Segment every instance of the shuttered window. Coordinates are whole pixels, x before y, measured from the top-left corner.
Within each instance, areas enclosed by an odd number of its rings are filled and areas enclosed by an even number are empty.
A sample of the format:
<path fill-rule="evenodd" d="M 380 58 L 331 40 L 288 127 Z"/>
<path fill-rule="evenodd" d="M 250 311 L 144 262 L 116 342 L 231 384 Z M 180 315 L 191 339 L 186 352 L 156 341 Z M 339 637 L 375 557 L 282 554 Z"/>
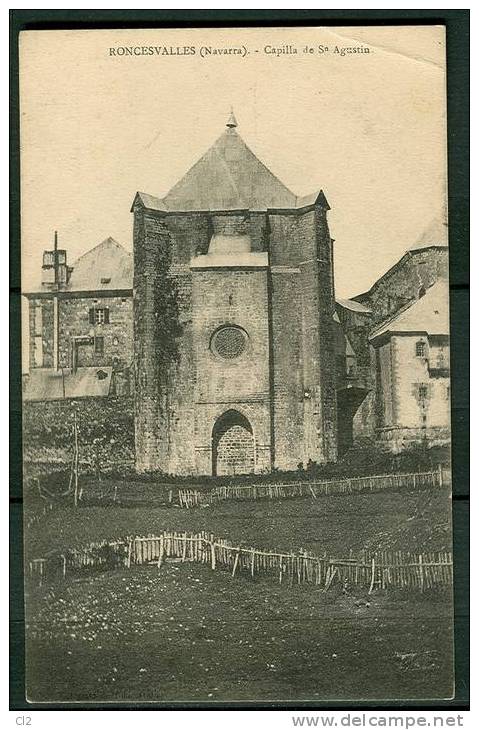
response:
<path fill-rule="evenodd" d="M 93 307 L 89 309 L 89 324 L 110 324 L 109 308 L 107 307 Z"/>

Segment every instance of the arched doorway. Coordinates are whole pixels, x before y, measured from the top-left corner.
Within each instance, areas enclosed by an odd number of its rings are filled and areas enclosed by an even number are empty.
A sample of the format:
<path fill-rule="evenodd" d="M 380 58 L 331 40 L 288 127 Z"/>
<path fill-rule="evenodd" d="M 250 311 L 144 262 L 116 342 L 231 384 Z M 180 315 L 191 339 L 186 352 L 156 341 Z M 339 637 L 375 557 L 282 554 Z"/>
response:
<path fill-rule="evenodd" d="M 247 418 L 236 410 L 231 409 L 222 414 L 214 424 L 212 436 L 212 476 L 249 473 L 254 472 L 255 459 L 254 438 L 252 428 Z"/>

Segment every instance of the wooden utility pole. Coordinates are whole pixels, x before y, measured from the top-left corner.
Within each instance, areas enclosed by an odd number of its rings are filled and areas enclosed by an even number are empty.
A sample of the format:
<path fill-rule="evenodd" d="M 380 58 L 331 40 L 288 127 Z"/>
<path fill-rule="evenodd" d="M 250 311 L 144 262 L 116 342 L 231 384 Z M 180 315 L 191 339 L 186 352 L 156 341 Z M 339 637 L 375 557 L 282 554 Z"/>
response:
<path fill-rule="evenodd" d="M 74 410 L 74 460 L 73 464 L 74 474 L 74 506 L 77 507 L 78 505 L 78 441 L 77 414 Z"/>

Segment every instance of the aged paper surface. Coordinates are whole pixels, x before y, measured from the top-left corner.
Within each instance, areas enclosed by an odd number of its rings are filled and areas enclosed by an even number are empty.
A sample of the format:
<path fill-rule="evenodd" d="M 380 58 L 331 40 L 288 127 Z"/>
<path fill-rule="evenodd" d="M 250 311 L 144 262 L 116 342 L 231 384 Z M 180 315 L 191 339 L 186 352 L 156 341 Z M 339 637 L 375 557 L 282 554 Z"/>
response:
<path fill-rule="evenodd" d="M 27 695 L 32 702 L 215 702 L 449 698 L 453 693 L 448 256 L 446 167 L 445 32 L 441 26 L 191 29 L 22 32 L 20 40 L 23 344 Z"/>

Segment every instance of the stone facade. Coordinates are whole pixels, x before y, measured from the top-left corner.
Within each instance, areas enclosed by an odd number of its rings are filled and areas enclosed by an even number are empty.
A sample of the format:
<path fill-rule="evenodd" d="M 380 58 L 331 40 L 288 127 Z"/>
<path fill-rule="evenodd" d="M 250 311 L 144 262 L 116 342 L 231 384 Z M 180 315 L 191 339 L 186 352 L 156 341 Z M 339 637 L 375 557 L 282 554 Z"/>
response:
<path fill-rule="evenodd" d="M 387 446 L 396 451 L 400 451 L 411 443 L 425 441 L 429 446 L 450 441 L 450 429 L 449 424 L 450 410 L 449 347 L 449 340 L 447 336 L 436 337 L 420 336 L 413 334 L 396 335 L 377 347 L 376 354 L 378 361 L 378 403 L 379 407 L 378 422 L 378 436 Z M 418 343 L 425 343 L 426 354 L 420 357 L 416 355 L 416 347 Z"/>
<path fill-rule="evenodd" d="M 223 433 L 216 425 L 227 412 L 241 443 L 252 440 L 255 472 L 296 468 L 299 462 L 333 460 L 336 456 L 336 402 L 332 313 L 333 309 L 330 240 L 326 222 L 326 208 L 320 205 L 304 212 L 255 215 L 162 215 L 137 205 L 135 209 L 135 278 L 134 291 L 135 331 L 136 435 L 137 465 L 140 470 L 160 469 L 172 473 L 212 474 L 230 469 L 232 473 L 250 457 L 234 455 L 232 434 Z M 230 237 L 247 234 L 251 242 L 251 252 L 265 257 L 261 266 L 244 264 L 234 259 L 208 265 L 208 236 L 223 235 L 226 229 Z M 223 327 L 237 327 L 243 331 L 246 343 L 243 353 L 227 360 L 212 349 L 212 337 Z M 160 299 L 169 289 L 177 305 L 176 320 L 168 323 L 178 334 L 177 338 L 157 326 L 165 318 Z M 233 455 L 229 468 L 218 452 L 216 430 Z M 174 340 L 177 350 L 171 344 L 164 348 L 164 340 Z"/>

